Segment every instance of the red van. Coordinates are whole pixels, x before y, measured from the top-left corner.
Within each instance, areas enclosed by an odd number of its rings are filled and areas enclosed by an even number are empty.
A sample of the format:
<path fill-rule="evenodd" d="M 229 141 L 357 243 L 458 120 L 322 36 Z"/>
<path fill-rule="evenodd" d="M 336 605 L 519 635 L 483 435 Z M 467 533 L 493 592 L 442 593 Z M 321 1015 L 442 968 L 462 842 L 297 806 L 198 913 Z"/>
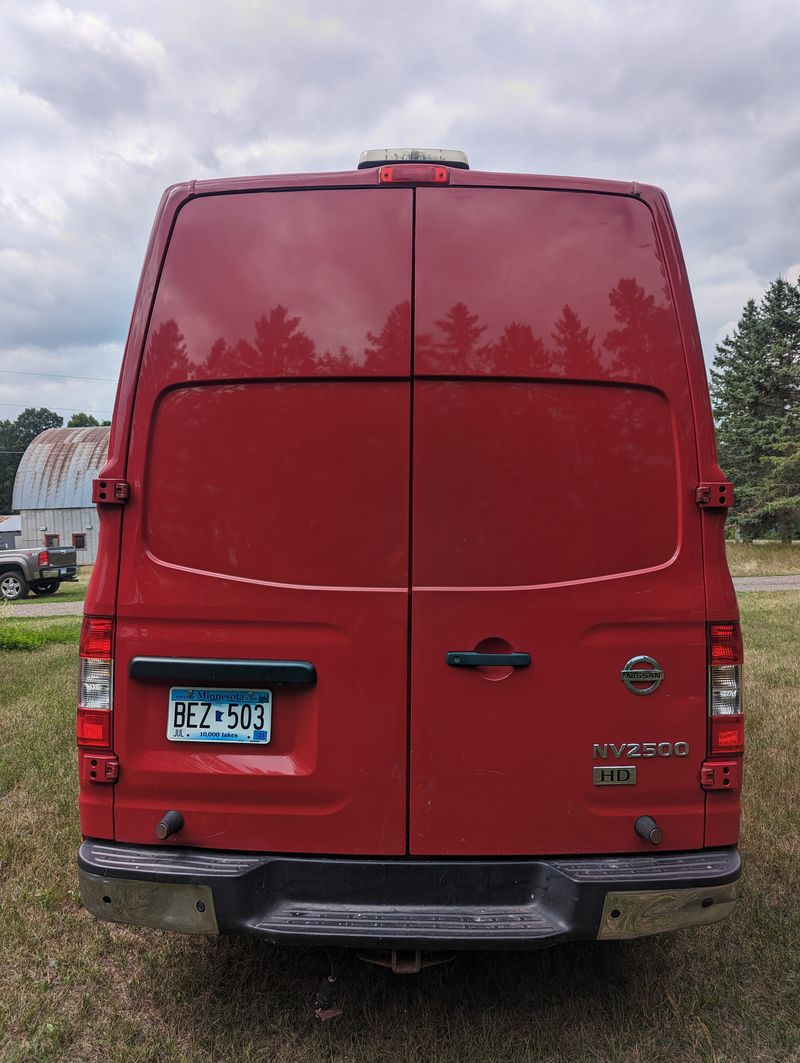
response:
<path fill-rule="evenodd" d="M 704 365 L 686 273 L 666 197 L 656 188 L 626 183 L 472 171 L 460 151 L 366 152 L 357 171 L 191 182 L 168 188 L 159 207 L 137 295 L 118 390 L 107 465 L 94 486 L 103 532 L 83 622 L 77 719 L 83 841 L 78 859 L 84 904 L 100 918 L 203 934 L 246 932 L 277 941 L 402 949 L 541 947 L 577 938 L 628 938 L 723 919 L 736 896 L 743 739 L 740 631 L 722 534 L 733 491 L 718 467 Z"/>

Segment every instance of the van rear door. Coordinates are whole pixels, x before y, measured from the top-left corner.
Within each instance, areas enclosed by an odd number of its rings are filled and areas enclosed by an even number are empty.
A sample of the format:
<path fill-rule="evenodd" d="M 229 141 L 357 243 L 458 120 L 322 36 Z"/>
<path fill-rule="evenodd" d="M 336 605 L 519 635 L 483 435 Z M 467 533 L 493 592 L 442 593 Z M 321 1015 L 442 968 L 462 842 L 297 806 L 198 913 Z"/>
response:
<path fill-rule="evenodd" d="M 663 827 L 664 849 L 698 848 L 703 844 L 704 802 L 698 779 L 706 741 L 705 618 L 695 438 L 683 351 L 669 283 L 649 208 L 633 197 L 544 190 L 454 187 L 418 190 L 416 207 L 410 831 L 410 852 L 420 855 L 500 855 L 631 852 L 653 848 L 633 832 L 636 818 L 650 814 Z M 625 664 L 644 654 L 663 668 L 663 681 L 648 695 L 630 690 L 620 678 Z M 530 654 L 529 667 L 483 666 L 473 653 Z"/>
<path fill-rule="evenodd" d="M 158 287 L 137 388 L 127 468 L 132 490 L 124 514 L 117 612 L 114 746 L 122 765 L 115 793 L 115 838 L 126 843 L 155 843 L 157 822 L 168 808 L 184 816 L 179 843 L 225 850 L 397 854 L 406 850 L 407 637 L 412 191 L 373 188 L 255 192 L 197 197 L 178 213 Z M 191 729 L 178 742 L 167 737 L 170 690 L 185 690 L 187 701 L 209 702 L 209 690 L 250 687 L 240 666 L 267 660 L 311 662 L 317 683 L 295 683 L 290 669 L 272 689 L 271 739 L 265 744 L 208 741 Z M 214 680 L 195 680 L 184 659 L 227 662 Z M 205 725 L 214 727 L 218 707 L 211 703 Z"/>

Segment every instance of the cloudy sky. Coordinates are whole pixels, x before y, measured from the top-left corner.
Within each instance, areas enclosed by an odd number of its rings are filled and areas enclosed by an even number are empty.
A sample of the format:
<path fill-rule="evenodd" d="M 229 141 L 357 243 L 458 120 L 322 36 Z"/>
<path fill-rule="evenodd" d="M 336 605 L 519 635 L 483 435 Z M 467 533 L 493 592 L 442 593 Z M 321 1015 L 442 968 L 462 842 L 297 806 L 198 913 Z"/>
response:
<path fill-rule="evenodd" d="M 165 185 L 190 178 L 351 168 L 365 147 L 407 145 L 456 147 L 467 151 L 473 168 L 637 180 L 663 186 L 670 197 L 686 256 L 706 352 L 733 327 L 747 298 L 758 295 L 779 272 L 796 279 L 800 266 L 800 4 L 793 0 L 443 0 L 327 0 L 201 0 L 77 2 L 0 0 L 0 395 L 0 418 L 14 418 L 26 405 L 46 405 L 65 414 L 81 409 L 108 418 L 141 260 L 156 206 Z"/>

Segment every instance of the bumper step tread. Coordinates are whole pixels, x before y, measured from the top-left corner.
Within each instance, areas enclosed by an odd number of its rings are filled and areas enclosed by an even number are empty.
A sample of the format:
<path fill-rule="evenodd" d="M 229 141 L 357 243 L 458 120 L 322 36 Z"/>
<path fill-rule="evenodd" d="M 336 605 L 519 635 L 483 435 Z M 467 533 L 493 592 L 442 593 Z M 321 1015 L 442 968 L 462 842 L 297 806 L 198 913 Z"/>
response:
<path fill-rule="evenodd" d="M 368 933 L 381 937 L 403 937 L 407 936 L 433 938 L 441 936 L 475 937 L 483 940 L 494 935 L 507 939 L 511 936 L 521 936 L 527 939 L 539 939 L 561 934 L 564 930 L 540 912 L 532 909 L 503 912 L 495 910 L 447 912 L 440 909 L 427 910 L 415 908 L 399 910 L 305 907 L 295 908 L 268 915 L 270 916 L 253 924 L 253 929 L 263 933 L 319 933 L 325 936 L 360 934 Z"/>
<path fill-rule="evenodd" d="M 705 875 L 716 877 L 730 866 L 730 850 L 710 850 L 698 852 L 665 854 L 649 854 L 644 858 L 640 856 L 602 857 L 587 857 L 572 859 L 553 859 L 553 866 L 573 881 L 587 881 L 602 882 L 606 881 L 639 883 L 643 881 L 665 883 L 701 878 Z"/>
<path fill-rule="evenodd" d="M 145 847 L 94 842 L 91 849 L 93 870 L 103 872 L 122 872 L 139 877 L 158 876 L 166 873 L 173 876 L 223 878 L 238 877 L 260 866 L 264 860 L 263 854 L 218 853 L 169 846 L 157 847 Z"/>

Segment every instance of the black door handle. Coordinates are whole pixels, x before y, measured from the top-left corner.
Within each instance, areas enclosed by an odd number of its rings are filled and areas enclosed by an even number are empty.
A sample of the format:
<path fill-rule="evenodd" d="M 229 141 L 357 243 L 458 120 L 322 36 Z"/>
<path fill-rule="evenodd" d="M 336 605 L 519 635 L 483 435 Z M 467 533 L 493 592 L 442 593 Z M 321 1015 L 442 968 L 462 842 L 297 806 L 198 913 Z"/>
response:
<path fill-rule="evenodd" d="M 468 668 L 502 666 L 517 668 L 524 668 L 531 665 L 531 657 L 529 653 L 523 652 L 497 653 L 484 653 L 473 651 L 453 651 L 446 654 L 446 663 L 451 666 Z"/>

